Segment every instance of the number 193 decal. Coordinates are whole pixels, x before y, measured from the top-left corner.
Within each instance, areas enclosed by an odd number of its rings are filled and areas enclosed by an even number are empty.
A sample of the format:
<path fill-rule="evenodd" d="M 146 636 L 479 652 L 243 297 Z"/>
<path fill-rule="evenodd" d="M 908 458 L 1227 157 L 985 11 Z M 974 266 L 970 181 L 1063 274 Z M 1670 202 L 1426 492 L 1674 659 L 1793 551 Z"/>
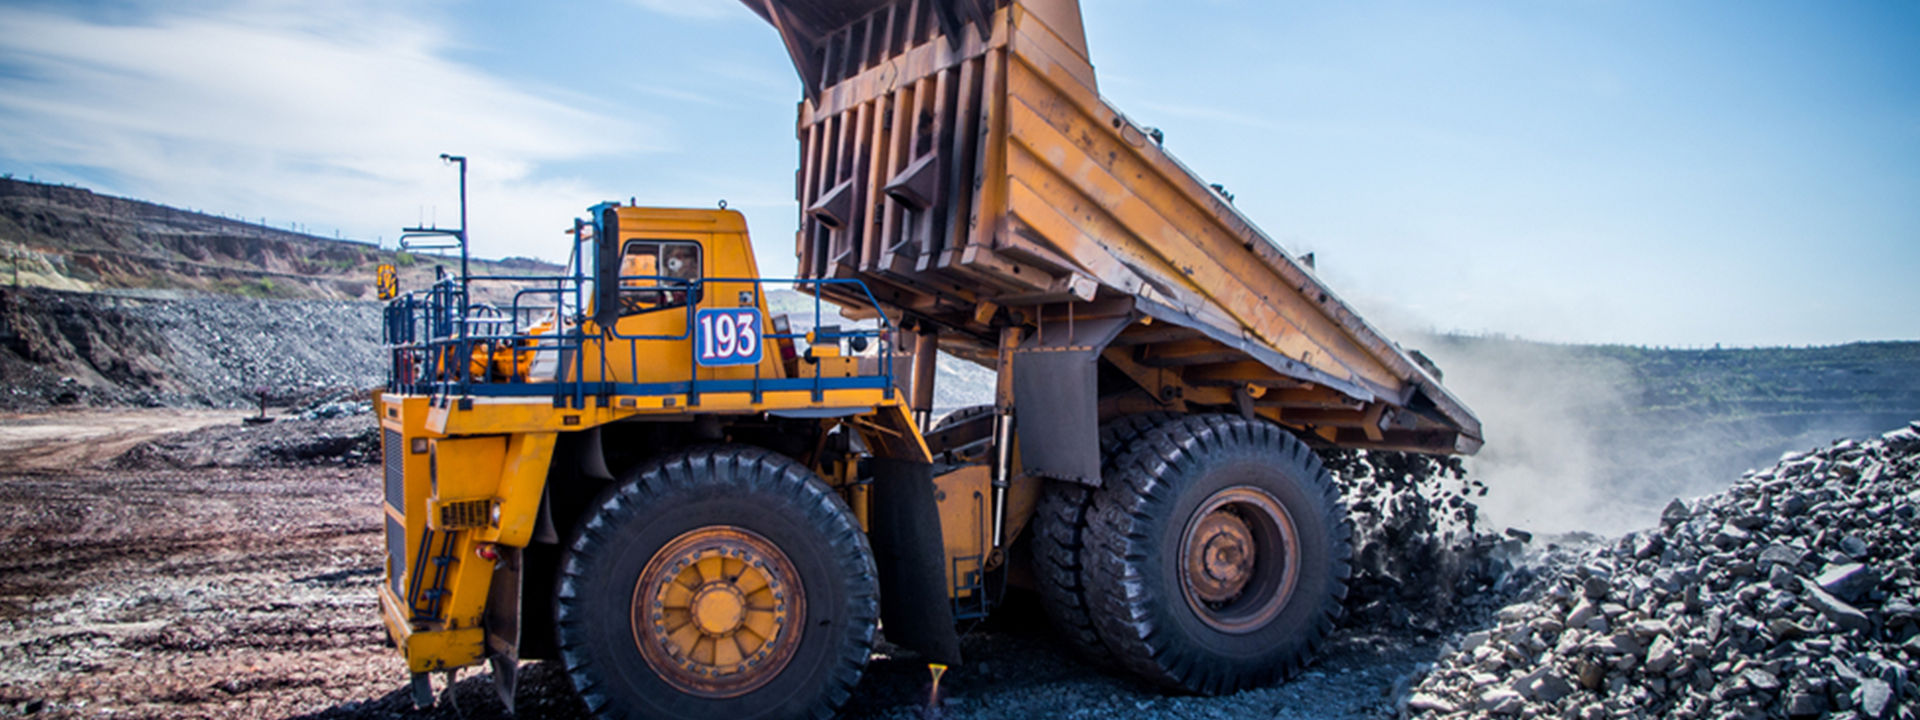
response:
<path fill-rule="evenodd" d="M 702 309 L 697 312 L 695 338 L 697 363 L 702 366 L 748 365 L 758 363 L 762 355 L 761 339 L 762 325 L 760 312 L 755 308 L 726 308 L 722 309 Z"/>

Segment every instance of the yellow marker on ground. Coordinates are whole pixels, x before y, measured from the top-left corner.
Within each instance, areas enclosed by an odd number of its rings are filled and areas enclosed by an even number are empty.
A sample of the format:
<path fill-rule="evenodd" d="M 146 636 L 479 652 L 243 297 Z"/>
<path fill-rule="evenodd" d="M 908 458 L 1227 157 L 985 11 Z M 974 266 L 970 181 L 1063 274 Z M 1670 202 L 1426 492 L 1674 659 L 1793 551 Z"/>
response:
<path fill-rule="evenodd" d="M 931 663 L 928 666 L 932 676 L 932 683 L 929 695 L 929 706 L 937 706 L 939 697 L 939 685 L 942 677 L 948 668 L 945 664 Z"/>

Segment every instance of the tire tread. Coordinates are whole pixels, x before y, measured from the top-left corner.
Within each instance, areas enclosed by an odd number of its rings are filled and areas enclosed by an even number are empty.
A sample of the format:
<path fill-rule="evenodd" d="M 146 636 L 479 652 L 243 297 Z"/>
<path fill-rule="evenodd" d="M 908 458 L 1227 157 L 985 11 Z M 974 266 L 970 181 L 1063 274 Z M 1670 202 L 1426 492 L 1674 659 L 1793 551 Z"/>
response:
<path fill-rule="evenodd" d="M 1035 511 L 1032 540 L 1033 564 L 1044 609 L 1058 632 L 1079 655 L 1097 667 L 1116 668 L 1118 661 L 1097 634 L 1089 609 L 1084 567 L 1086 515 L 1095 488 L 1073 482 L 1051 481 L 1045 484 Z M 1154 412 L 1122 416 L 1102 426 L 1099 437 L 1104 479 L 1114 460 L 1144 433 L 1179 416 L 1170 413 Z"/>
<path fill-rule="evenodd" d="M 1132 451 L 1116 459 L 1102 489 L 1093 494 L 1083 551 L 1088 609 L 1095 631 L 1120 666 L 1155 685 L 1188 692 L 1217 694 L 1276 682 L 1297 672 L 1329 634 L 1339 615 L 1349 569 L 1351 527 L 1338 491 L 1319 459 L 1301 440 L 1271 424 L 1231 415 L 1193 415 L 1165 423 L 1145 433 Z M 1178 551 L 1157 547 L 1153 540 L 1157 529 L 1177 520 L 1157 516 L 1173 503 L 1162 501 L 1182 490 L 1181 483 L 1203 469 L 1216 453 L 1235 448 L 1263 448 L 1278 460 L 1302 471 L 1310 495 L 1318 498 L 1332 560 L 1328 593 L 1304 630 L 1307 635 L 1297 651 L 1268 667 L 1241 673 L 1210 659 L 1205 648 L 1184 645 L 1177 632 L 1155 628 L 1151 613 L 1158 602 L 1179 602 L 1179 598 L 1156 598 L 1144 575 L 1162 552 Z"/>
<path fill-rule="evenodd" d="M 608 552 L 617 527 L 638 517 L 639 511 L 659 499 L 740 490 L 756 496 L 769 493 L 785 498 L 804 515 L 809 526 L 826 532 L 828 562 L 839 567 L 863 567 L 865 572 L 844 580 L 847 595 L 843 610 L 846 620 L 821 698 L 807 713 L 814 718 L 832 717 L 861 679 L 875 640 L 879 601 L 871 550 L 847 507 L 837 494 L 797 461 L 762 448 L 740 445 L 713 445 L 690 448 L 654 459 L 632 470 L 626 480 L 606 490 L 590 518 L 577 530 L 561 567 L 555 593 L 556 627 L 559 653 L 571 683 L 591 714 L 597 717 L 622 717 L 629 714 L 615 703 L 601 668 L 591 659 L 584 641 L 597 630 L 583 608 L 581 589 L 586 574 L 601 554 Z"/>

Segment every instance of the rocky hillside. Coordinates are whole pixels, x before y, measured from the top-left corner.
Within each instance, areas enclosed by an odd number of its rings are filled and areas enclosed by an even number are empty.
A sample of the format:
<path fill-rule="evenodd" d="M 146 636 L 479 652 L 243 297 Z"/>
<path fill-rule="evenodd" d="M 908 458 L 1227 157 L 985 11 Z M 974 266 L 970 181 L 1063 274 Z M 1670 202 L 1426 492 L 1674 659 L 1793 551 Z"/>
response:
<path fill-rule="evenodd" d="M 0 383 L 0 410 L 32 410 L 57 405 L 153 405 L 234 407 L 253 404 L 262 388 L 277 402 L 291 402 L 314 395 L 373 387 L 384 378 L 373 277 L 379 263 L 397 265 L 403 289 L 430 285 L 437 265 L 451 266 L 455 260 L 383 250 L 365 243 L 323 238 L 166 206 L 97 194 L 83 188 L 0 179 Z M 475 260 L 476 273 L 521 275 L 558 272 L 557 266 L 525 259 Z M 500 300 L 479 288 L 477 300 Z"/>
<path fill-rule="evenodd" d="M 256 392 L 264 389 L 274 403 L 288 403 L 318 395 L 370 388 L 384 379 L 383 355 L 379 345 L 380 306 L 375 303 L 308 300 L 262 300 L 200 294 L 171 300 L 25 288 L 0 290 L 0 410 L 34 410 L 58 404 L 243 407 L 256 403 Z"/>
<path fill-rule="evenodd" d="M 386 261 L 402 268 L 402 286 L 422 287 L 431 281 L 435 258 L 382 250 L 370 244 L 318 237 L 151 203 L 97 194 L 84 188 L 0 179 L 0 284 L 79 291 L 130 290 L 172 297 L 183 291 L 237 295 L 251 298 L 373 300 L 374 266 Z M 552 271 L 553 266 L 533 260 L 480 261 L 478 273 Z"/>

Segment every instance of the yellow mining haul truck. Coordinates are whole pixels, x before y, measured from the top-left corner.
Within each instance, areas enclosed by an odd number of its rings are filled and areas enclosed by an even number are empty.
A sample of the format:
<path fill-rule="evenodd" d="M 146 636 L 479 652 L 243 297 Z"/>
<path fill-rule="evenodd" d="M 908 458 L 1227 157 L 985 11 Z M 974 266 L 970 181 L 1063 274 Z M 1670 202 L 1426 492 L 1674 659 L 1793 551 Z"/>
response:
<path fill-rule="evenodd" d="M 388 560 L 381 596 L 386 625 L 414 674 L 416 700 L 431 702 L 425 675 L 487 662 L 509 702 L 518 659 L 558 659 L 594 714 L 611 717 L 795 717 L 831 714 L 857 683 L 878 633 L 938 664 L 960 660 L 958 628 L 986 616 L 1009 585 L 1035 588 L 1065 639 L 1091 660 L 1172 689 L 1213 694 L 1276 681 L 1301 663 L 1328 632 L 1346 589 L 1351 528 L 1315 447 L 1473 453 L 1481 427 L 1423 359 L 1387 341 L 1204 182 L 1168 155 L 1157 138 L 1100 100 L 1074 0 L 745 0 L 777 30 L 801 76 L 798 279 L 760 278 L 738 213 L 599 205 L 575 225 L 568 272 L 552 277 L 450 277 L 388 305 L 392 374 L 375 407 L 383 426 Z M 995 403 L 932 420 L 934 360 L 941 349 L 996 370 Z M 776 288 L 806 299 L 780 314 L 768 302 Z M 465 229 L 409 233 L 442 238 L 465 253 Z M 832 309 L 857 324 L 825 324 Z"/>

